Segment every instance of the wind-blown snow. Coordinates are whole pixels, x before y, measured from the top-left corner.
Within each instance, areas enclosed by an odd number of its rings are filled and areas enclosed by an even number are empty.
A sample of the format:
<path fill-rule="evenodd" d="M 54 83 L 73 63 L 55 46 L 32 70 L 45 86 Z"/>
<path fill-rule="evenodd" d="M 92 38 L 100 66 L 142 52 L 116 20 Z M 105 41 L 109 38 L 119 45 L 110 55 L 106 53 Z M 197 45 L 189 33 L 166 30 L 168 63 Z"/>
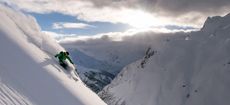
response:
<path fill-rule="evenodd" d="M 229 105 L 230 101 L 229 99 L 230 95 L 229 93 L 230 83 L 230 26 L 229 28 L 230 21 L 230 15 L 226 15 L 225 17 L 216 17 L 208 18 L 201 31 L 185 34 L 165 35 L 156 37 L 152 42 L 154 43 L 146 53 L 145 57 L 125 67 L 112 82 L 112 83 L 105 87 L 99 94 L 109 105 Z"/>
<path fill-rule="evenodd" d="M 55 40 L 41 33 L 40 29 L 33 17 L 29 16 L 5 6 L 2 4 L 0 4 L 0 15 L 1 19 L 0 24 L 0 52 L 1 56 L 0 67 L 0 103 L 4 105 L 20 105 L 63 105 L 105 105 L 105 103 L 94 93 L 84 85 L 78 77 L 74 73 L 74 66 L 70 66 L 71 68 L 70 72 L 63 70 L 53 56 L 60 51 L 64 50 L 60 45 L 55 42 Z M 72 78 L 78 78 L 78 81 L 76 81 Z"/>

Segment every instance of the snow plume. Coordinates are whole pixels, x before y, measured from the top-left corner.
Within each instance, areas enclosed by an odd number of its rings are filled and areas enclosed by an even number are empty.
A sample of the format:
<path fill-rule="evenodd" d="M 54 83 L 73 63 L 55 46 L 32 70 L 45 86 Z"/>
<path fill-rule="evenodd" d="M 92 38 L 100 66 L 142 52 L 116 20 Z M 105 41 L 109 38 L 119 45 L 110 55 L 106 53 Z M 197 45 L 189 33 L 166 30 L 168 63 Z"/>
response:
<path fill-rule="evenodd" d="M 40 32 L 41 30 L 34 17 L 33 17 L 29 15 L 25 15 L 23 14 L 19 11 L 12 11 L 2 6 L 2 3 L 0 8 L 2 12 L 7 14 L 7 15 L 12 21 L 19 30 L 19 33 L 24 34 L 22 37 L 24 37 L 29 41 L 37 46 L 37 47 L 42 48 L 48 52 L 52 54 L 54 54 L 62 50 L 63 50 L 63 48 L 57 44 L 57 42 L 52 39 L 54 38 L 48 38 L 46 37 L 51 37 L 47 35 Z M 56 47 L 56 48 L 48 42 L 49 39 L 53 40 L 52 43 L 54 43 Z M 49 45 L 47 46 L 52 46 L 54 47 L 45 48 L 44 44 Z M 55 49 L 49 49 L 51 48 L 55 48 Z M 17 34 L 17 32 L 13 33 L 16 34 Z M 14 12 L 18 12 L 17 14 Z M 20 17 L 17 15 L 21 15 Z M 13 28 L 12 30 L 14 30 Z"/>
<path fill-rule="evenodd" d="M 0 15 L 1 19 L 0 24 L 0 54 L 2 59 L 0 62 L 0 104 L 3 105 L 69 105 L 106 105 L 100 98 L 84 85 L 78 77 L 74 73 L 75 68 L 70 68 L 69 71 L 64 70 L 53 56 L 64 49 L 53 39 L 40 31 L 40 29 L 34 18 L 21 12 L 8 7 L 4 4 L 0 4 Z M 68 63 L 70 67 L 72 67 L 70 63 Z"/>

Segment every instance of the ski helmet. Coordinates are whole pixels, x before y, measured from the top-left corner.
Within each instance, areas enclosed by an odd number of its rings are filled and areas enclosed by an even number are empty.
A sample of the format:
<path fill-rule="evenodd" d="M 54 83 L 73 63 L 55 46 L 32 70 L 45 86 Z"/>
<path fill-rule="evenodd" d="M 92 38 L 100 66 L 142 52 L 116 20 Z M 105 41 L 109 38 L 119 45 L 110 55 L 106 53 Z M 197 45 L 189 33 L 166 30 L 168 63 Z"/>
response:
<path fill-rule="evenodd" d="M 69 52 L 66 51 L 66 54 L 69 55 Z"/>

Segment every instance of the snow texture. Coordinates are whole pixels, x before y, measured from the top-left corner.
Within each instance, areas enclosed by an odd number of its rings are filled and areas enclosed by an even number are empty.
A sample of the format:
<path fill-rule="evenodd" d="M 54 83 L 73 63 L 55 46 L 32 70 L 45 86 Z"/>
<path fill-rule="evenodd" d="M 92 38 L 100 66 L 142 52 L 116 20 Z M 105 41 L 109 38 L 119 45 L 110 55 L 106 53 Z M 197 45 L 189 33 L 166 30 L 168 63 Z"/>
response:
<path fill-rule="evenodd" d="M 0 15 L 1 19 L 0 24 L 0 54 L 1 58 L 0 65 L 0 104 L 3 105 L 106 105 L 97 95 L 84 85 L 81 81 L 76 75 L 74 66 L 69 63 L 70 69 L 69 71 L 64 70 L 53 56 L 59 52 L 65 50 L 51 37 L 46 35 L 41 32 L 39 27 L 36 21 L 33 17 L 20 12 L 9 7 L 3 4 L 0 4 Z M 74 80 L 78 78 L 78 81 Z"/>
<path fill-rule="evenodd" d="M 151 41 L 152 45 L 150 48 L 146 49 L 146 53 L 143 58 L 125 67 L 110 84 L 105 87 L 99 94 L 107 104 L 112 105 L 229 105 L 230 103 L 229 97 L 230 81 L 230 31 L 229 25 L 230 23 L 230 14 L 223 17 L 209 17 L 205 23 L 203 28 L 199 31 L 185 34 L 181 33 L 176 33 L 173 35 L 160 35 Z"/>

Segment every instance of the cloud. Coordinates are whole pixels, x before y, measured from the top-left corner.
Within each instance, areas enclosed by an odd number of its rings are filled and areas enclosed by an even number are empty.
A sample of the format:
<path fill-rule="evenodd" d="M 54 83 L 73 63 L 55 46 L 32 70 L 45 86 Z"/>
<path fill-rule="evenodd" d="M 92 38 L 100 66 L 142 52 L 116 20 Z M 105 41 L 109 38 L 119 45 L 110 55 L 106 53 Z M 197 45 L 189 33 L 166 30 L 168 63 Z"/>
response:
<path fill-rule="evenodd" d="M 190 25 L 196 27 L 201 27 L 205 20 L 208 16 L 212 16 L 221 15 L 221 16 L 225 15 L 229 13 L 230 7 L 230 1 L 228 0 L 105 0 L 87 0 L 93 2 L 96 6 L 101 8 L 106 7 L 109 5 L 112 7 L 119 7 L 115 5 L 119 5 L 121 7 L 123 7 L 135 9 L 140 9 L 148 12 L 157 17 L 161 19 L 162 18 L 166 21 L 170 24 L 185 25 Z"/>
<path fill-rule="evenodd" d="M 113 49 L 113 47 L 118 47 L 123 49 L 120 51 L 127 51 L 131 52 L 136 49 L 144 49 L 149 46 L 152 45 L 154 46 L 157 45 L 159 46 L 159 44 L 165 46 L 165 42 L 171 37 L 177 37 L 175 36 L 181 37 L 181 40 L 186 40 L 188 33 L 183 32 L 167 33 L 158 32 L 150 31 L 143 31 L 141 32 L 128 32 L 125 36 L 125 33 L 112 33 L 97 35 L 99 36 L 90 37 L 83 39 L 79 37 L 66 37 L 65 39 L 59 40 L 59 43 L 67 48 L 82 48 L 86 47 L 90 49 L 95 49 L 99 51 L 100 47 L 108 47 Z M 114 38 L 118 38 L 120 40 L 114 40 Z M 127 35 L 127 34 L 131 34 L 129 35 Z M 164 44 L 161 43 L 163 42 Z"/>
<path fill-rule="evenodd" d="M 65 34 L 61 34 L 49 31 L 42 31 L 42 33 L 43 33 L 50 36 L 54 37 L 58 37 L 65 36 Z"/>
<path fill-rule="evenodd" d="M 83 23 L 75 23 L 61 22 L 56 22 L 58 23 L 53 23 L 52 28 L 55 29 L 85 29 L 95 27 L 95 26 Z"/>
<path fill-rule="evenodd" d="M 167 14 L 176 15 L 181 15 L 188 12 L 192 12 L 209 13 L 221 12 L 226 12 L 225 8 L 226 9 L 229 9 L 230 3 L 230 1 L 228 0 L 86 0 L 92 2 L 98 7 L 107 7 L 108 5 L 116 7 L 119 7 L 115 5 L 117 5 L 124 7 L 137 8 L 141 8 L 148 11 L 155 12 L 167 12 Z"/>
<path fill-rule="evenodd" d="M 92 36 L 88 36 L 73 34 L 68 34 L 58 33 L 50 31 L 42 31 L 42 33 L 44 33 L 46 35 L 53 37 L 58 41 L 64 40 L 73 41 L 81 39 L 79 40 L 85 40 L 91 37 Z"/>
<path fill-rule="evenodd" d="M 90 22 L 94 22 L 98 21 L 101 22 L 122 23 L 126 24 L 135 25 L 135 22 L 141 23 L 141 21 L 148 20 L 153 25 L 169 25 L 167 24 L 176 25 L 190 26 L 197 27 L 201 27 L 207 17 L 208 16 L 221 15 L 225 15 L 230 9 L 230 0 L 39 0 L 41 1 L 35 0 L 12 0 L 7 4 L 16 6 L 20 9 L 29 12 L 43 13 L 58 12 L 64 14 L 75 16 L 79 19 L 85 21 Z M 145 15 L 134 15 L 138 11 L 143 11 L 137 13 Z M 137 21 L 137 17 L 141 19 Z"/>
<path fill-rule="evenodd" d="M 168 13 L 172 12 L 171 13 L 171 15 L 173 14 L 177 15 L 181 15 L 188 12 L 195 12 L 207 14 L 210 14 L 218 12 L 220 13 L 227 12 L 223 10 L 226 8 L 228 8 L 229 10 L 230 2 L 229 0 L 179 0 L 159 0 L 156 5 L 164 11 Z M 152 0 L 147 0 L 150 1 Z"/>
<path fill-rule="evenodd" d="M 156 27 L 154 28 L 150 27 L 152 28 L 140 29 L 130 29 L 124 32 L 115 32 L 101 33 L 93 36 L 75 35 L 68 35 L 66 34 L 60 37 L 57 36 L 56 38 L 59 42 L 64 43 L 72 43 L 80 41 L 81 42 L 92 40 L 97 40 L 97 39 L 105 41 L 121 41 L 128 37 L 136 36 L 138 35 L 143 36 L 151 34 L 151 35 L 160 34 L 167 34 L 186 33 L 184 34 L 189 33 L 192 31 L 196 31 L 199 29 L 176 29 L 172 30 L 165 27 Z M 58 33 L 55 34 L 59 35 Z"/>

